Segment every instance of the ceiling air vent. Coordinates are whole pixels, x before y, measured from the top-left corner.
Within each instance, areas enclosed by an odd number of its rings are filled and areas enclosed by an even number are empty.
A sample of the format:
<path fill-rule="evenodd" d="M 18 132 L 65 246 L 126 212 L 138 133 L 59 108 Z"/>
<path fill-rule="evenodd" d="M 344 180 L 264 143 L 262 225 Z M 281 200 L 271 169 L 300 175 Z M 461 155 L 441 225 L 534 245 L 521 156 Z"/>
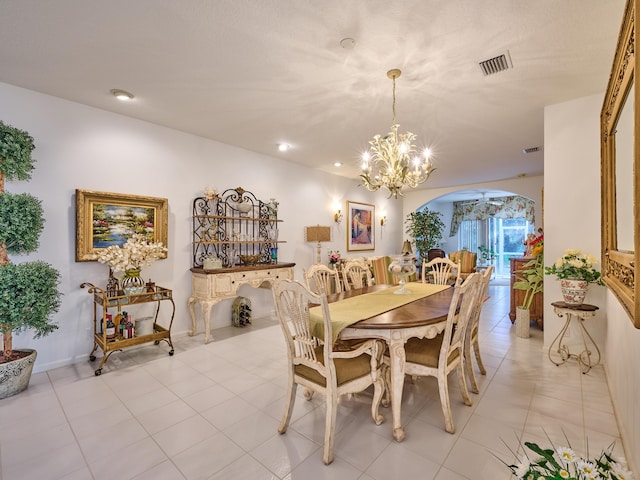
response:
<path fill-rule="evenodd" d="M 527 154 L 537 152 L 540 150 L 540 147 L 530 147 L 522 150 L 524 154 Z"/>
<path fill-rule="evenodd" d="M 498 73 L 513 67 L 510 57 L 509 53 L 507 52 L 492 58 L 479 62 L 479 65 L 484 75 L 487 76 Z"/>

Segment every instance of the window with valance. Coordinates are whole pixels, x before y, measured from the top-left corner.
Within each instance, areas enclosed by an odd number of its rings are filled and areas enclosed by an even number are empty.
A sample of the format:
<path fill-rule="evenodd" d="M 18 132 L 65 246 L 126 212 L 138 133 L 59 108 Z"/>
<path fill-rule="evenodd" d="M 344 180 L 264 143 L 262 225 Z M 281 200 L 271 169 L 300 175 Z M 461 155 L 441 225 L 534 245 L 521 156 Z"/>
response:
<path fill-rule="evenodd" d="M 456 235 L 462 221 L 469 220 L 484 220 L 491 217 L 507 219 L 524 218 L 533 225 L 535 222 L 535 201 L 521 196 L 517 195 L 487 200 L 496 200 L 503 203 L 500 205 L 480 202 L 471 204 L 467 202 L 453 202 L 453 214 L 451 223 L 450 236 Z"/>

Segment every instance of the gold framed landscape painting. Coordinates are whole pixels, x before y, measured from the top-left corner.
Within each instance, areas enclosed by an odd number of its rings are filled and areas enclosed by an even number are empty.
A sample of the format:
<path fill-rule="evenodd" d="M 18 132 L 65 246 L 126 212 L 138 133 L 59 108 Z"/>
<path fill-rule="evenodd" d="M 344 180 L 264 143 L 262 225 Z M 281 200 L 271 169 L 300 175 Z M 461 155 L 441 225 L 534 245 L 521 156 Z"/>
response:
<path fill-rule="evenodd" d="M 91 191 L 76 189 L 76 261 L 95 261 L 94 255 L 101 250 L 113 245 L 122 246 L 133 233 L 143 234 L 151 242 L 161 242 L 166 248 L 168 236 L 168 200 L 164 198 L 151 197 L 103 192 Z"/>
<path fill-rule="evenodd" d="M 347 201 L 347 207 L 349 226 L 347 230 L 347 251 L 360 251 L 375 250 L 375 245 L 374 223 L 375 215 L 375 206 L 371 204 L 359 203 L 360 202 Z"/>

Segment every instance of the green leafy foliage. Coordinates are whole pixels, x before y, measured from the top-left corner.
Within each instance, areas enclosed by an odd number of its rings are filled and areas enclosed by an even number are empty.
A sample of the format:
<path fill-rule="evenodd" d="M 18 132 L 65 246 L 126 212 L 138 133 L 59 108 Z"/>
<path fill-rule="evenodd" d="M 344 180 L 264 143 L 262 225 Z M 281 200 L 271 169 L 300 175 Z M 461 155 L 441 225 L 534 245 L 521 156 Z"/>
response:
<path fill-rule="evenodd" d="M 5 245 L 10 254 L 21 254 L 33 252 L 38 248 L 38 240 L 44 224 L 43 213 L 41 203 L 38 199 L 29 194 L 12 194 L 6 193 L 0 193 L 0 243 Z"/>
<path fill-rule="evenodd" d="M 522 269 L 515 274 L 517 280 L 513 283 L 513 289 L 522 290 L 526 291 L 523 301 L 522 307 L 529 310 L 534 297 L 536 293 L 543 291 L 545 270 L 543 257 L 543 253 L 541 251 L 535 258 L 524 264 Z"/>
<path fill-rule="evenodd" d="M 414 243 L 417 251 L 416 254 L 426 259 L 429 250 L 438 246 L 445 226 L 441 219 L 442 214 L 438 212 L 424 208 L 423 210 L 409 213 L 405 220 L 406 232 Z"/>
<path fill-rule="evenodd" d="M 533 442 L 524 442 L 524 446 L 534 454 L 528 453 L 525 449 L 519 463 L 509 465 L 504 462 L 511 471 L 515 478 L 526 480 L 633 480 L 634 475 L 621 460 L 614 458 L 612 453 L 614 447 L 613 443 L 596 457 L 591 458 L 578 456 L 570 446 L 555 446 L 551 448 L 544 448 Z"/>
<path fill-rule="evenodd" d="M 33 138 L 25 131 L 15 128 L 0 121 L 0 170 L 8 180 L 26 180 L 30 178 L 30 174 L 34 167 L 31 154 L 35 147 L 33 142 Z"/>
<path fill-rule="evenodd" d="M 36 261 L 17 264 L 10 263 L 0 266 L 0 330 L 3 334 L 30 329 L 35 331 L 34 339 L 46 335 L 59 327 L 49 321 L 52 314 L 58 311 L 60 304 L 60 294 L 58 287 L 60 276 L 59 272 L 46 262 Z"/>
<path fill-rule="evenodd" d="M 49 264 L 39 261 L 16 264 L 11 263 L 8 254 L 21 254 L 35 251 L 38 246 L 38 239 L 43 227 L 43 213 L 40 201 L 29 194 L 10 194 L 4 192 L 4 180 L 28 180 L 34 167 L 31 154 L 35 147 L 32 138 L 27 132 L 8 125 L 0 121 L 0 332 L 3 338 L 3 358 L 11 358 L 12 348 L 12 333 L 30 329 L 35 330 L 34 339 L 45 335 L 58 328 L 51 320 L 50 316 L 59 310 L 61 294 L 58 289 L 60 273 Z"/>
<path fill-rule="evenodd" d="M 562 257 L 558 258 L 554 264 L 550 267 L 546 267 L 546 274 L 552 275 L 556 275 L 558 279 L 572 279 L 581 280 L 600 285 L 604 285 L 601 277 L 601 273 L 593 267 L 598 263 L 597 258 L 590 254 L 586 254 L 576 249 L 566 249 Z"/>

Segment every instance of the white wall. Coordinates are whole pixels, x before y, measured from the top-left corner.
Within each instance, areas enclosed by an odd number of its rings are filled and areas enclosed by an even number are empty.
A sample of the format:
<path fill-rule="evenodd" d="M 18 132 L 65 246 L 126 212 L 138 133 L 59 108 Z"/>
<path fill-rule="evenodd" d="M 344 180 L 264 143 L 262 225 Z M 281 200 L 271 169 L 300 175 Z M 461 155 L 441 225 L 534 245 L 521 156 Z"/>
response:
<path fill-rule="evenodd" d="M 0 83 L 0 117 L 4 122 L 29 132 L 35 139 L 34 157 L 37 161 L 31 181 L 7 183 L 7 191 L 32 193 L 42 201 L 46 220 L 38 251 L 30 256 L 11 258 L 17 262 L 32 259 L 41 259 L 54 265 L 62 274 L 62 307 L 53 320 L 61 327 L 49 336 L 34 341 L 30 331 L 14 337 L 14 348 L 34 348 L 38 350 L 35 372 L 86 360 L 92 347 L 92 307 L 90 296 L 79 285 L 86 281 L 104 287 L 107 279 L 107 266 L 94 262 L 75 263 L 75 189 L 90 190 L 169 198 L 169 257 L 142 270 L 144 279 L 150 278 L 158 285 L 173 289 L 176 311 L 172 335 L 184 334 L 190 327 L 187 303 L 191 288 L 190 274 L 192 230 L 190 218 L 193 198 L 200 195 L 207 186 L 222 190 L 241 186 L 261 199 L 275 198 L 279 201 L 280 239 L 288 241 L 279 247 L 279 261 L 296 262 L 296 278 L 302 280 L 302 270 L 315 261 L 315 246 L 304 242 L 303 225 L 333 225 L 334 241 L 322 245 L 322 261 L 326 263 L 326 252 L 331 249 L 346 253 L 346 221 L 337 226 L 333 222 L 333 204 L 337 201 L 345 207 L 346 199 L 375 204 L 378 212 L 387 211 L 388 222 L 382 232 L 376 223 L 376 251 L 365 253 L 378 255 L 397 253 L 401 247 L 403 226 L 401 201 L 386 198 L 383 192 L 369 193 L 354 181 L 195 136 L 31 91 Z M 242 286 L 242 294 L 252 297 L 255 317 L 270 313 L 273 307 L 269 290 Z M 230 301 L 223 301 L 213 309 L 214 327 L 230 324 Z"/>
<path fill-rule="evenodd" d="M 600 223 L 600 170 L 599 115 L 604 95 L 595 95 L 547 107 L 545 111 L 545 226 L 545 263 L 550 264 L 567 248 L 578 248 L 598 256 L 601 250 Z M 588 292 L 586 302 L 600 306 L 598 315 L 584 323 L 604 354 L 603 362 L 628 462 L 636 473 L 640 467 L 640 414 L 637 407 L 637 399 L 640 394 L 640 330 L 635 329 L 614 296 L 603 287 L 593 286 Z M 545 282 L 545 345 L 550 344 L 564 321 L 554 316 L 550 302 L 561 298 L 558 282 L 552 277 L 546 277 Z M 579 332 L 571 332 L 574 341 Z"/>
<path fill-rule="evenodd" d="M 595 95 L 551 106 L 545 107 L 545 203 L 548 207 L 545 211 L 545 262 L 548 266 L 568 248 L 578 249 L 599 257 L 601 252 L 600 231 L 600 167 L 599 116 L 603 95 Z M 551 302 L 562 299 L 559 283 L 553 276 L 546 276 L 544 286 L 545 346 L 548 347 L 564 324 L 564 320 L 555 316 Z M 591 284 L 585 302 L 601 307 L 597 317 L 585 324 L 602 350 L 606 331 L 605 288 Z M 578 340 L 577 331 L 572 338 Z"/>

